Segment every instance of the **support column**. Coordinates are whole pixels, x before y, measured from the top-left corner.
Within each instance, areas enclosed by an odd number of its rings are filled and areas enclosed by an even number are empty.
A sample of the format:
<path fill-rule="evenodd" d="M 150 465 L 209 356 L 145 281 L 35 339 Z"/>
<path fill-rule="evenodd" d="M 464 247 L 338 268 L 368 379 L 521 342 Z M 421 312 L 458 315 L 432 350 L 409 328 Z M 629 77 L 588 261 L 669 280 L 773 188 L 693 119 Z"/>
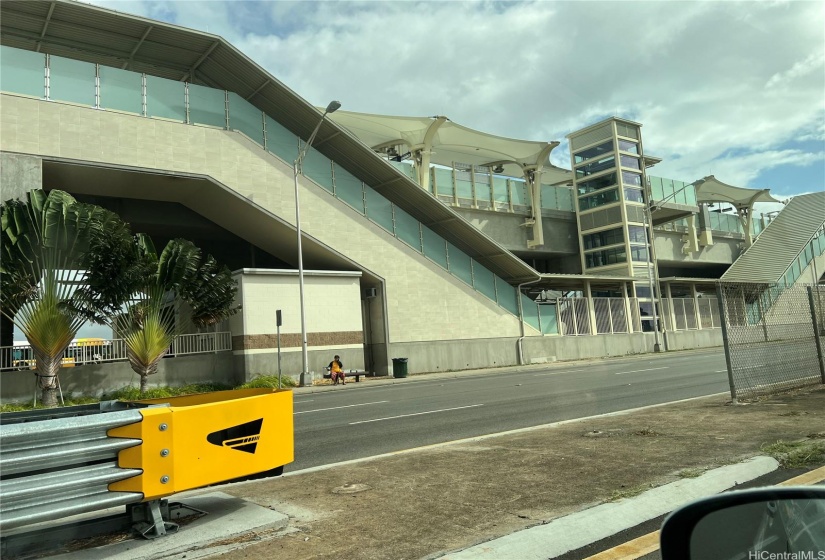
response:
<path fill-rule="evenodd" d="M 671 283 L 665 283 L 665 292 L 668 303 L 668 321 L 670 325 L 670 330 L 673 331 L 677 330 L 676 325 L 675 317 L 674 302 L 672 295 Z"/>
<path fill-rule="evenodd" d="M 625 306 L 625 310 L 628 326 L 628 332 L 629 334 L 634 332 L 634 325 L 631 305 L 628 293 L 628 286 L 626 282 L 622 282 L 622 295 L 624 302 Z"/>
<path fill-rule="evenodd" d="M 697 330 L 702 330 L 702 324 L 699 305 L 698 300 L 698 294 L 695 284 L 691 284 L 691 294 L 695 312 L 695 316 L 696 320 Z"/>
<path fill-rule="evenodd" d="M 593 335 L 598 334 L 597 324 L 596 319 L 595 313 L 594 302 L 592 296 L 591 288 L 591 284 L 588 279 L 584 284 L 585 291 L 584 291 L 587 303 L 588 311 L 588 316 L 590 324 L 590 333 Z"/>

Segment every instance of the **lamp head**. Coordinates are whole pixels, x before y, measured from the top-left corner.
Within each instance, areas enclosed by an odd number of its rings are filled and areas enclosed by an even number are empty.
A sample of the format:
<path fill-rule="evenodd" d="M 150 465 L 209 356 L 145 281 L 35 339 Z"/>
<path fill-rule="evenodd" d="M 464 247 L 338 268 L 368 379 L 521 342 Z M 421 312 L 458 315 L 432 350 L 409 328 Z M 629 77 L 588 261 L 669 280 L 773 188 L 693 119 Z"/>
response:
<path fill-rule="evenodd" d="M 325 111 L 327 114 L 332 113 L 339 109 L 341 107 L 341 103 L 337 100 L 333 100 L 327 106 Z"/>

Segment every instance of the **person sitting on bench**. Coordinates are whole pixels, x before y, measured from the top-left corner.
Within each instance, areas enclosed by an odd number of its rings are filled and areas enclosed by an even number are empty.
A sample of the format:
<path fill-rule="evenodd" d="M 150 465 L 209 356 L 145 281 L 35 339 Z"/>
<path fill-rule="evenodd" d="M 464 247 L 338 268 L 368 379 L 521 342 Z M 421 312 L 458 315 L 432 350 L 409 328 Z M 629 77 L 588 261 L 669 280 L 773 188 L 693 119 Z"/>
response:
<path fill-rule="evenodd" d="M 338 355 L 335 355 L 333 361 L 329 364 L 328 368 L 334 385 L 337 385 L 340 377 L 342 384 L 345 384 L 345 374 L 343 369 L 343 365 Z"/>

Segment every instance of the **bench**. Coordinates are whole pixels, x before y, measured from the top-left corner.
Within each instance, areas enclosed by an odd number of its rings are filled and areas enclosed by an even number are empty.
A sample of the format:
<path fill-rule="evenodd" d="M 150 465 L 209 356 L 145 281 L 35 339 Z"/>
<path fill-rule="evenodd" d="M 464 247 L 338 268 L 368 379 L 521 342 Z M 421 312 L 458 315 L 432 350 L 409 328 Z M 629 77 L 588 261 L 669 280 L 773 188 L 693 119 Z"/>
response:
<path fill-rule="evenodd" d="M 362 370 L 344 370 L 345 378 L 355 377 L 355 382 L 360 382 L 360 376 L 366 376 L 366 371 Z M 324 379 L 331 379 L 331 373 L 329 367 L 325 367 L 325 372 L 323 376 Z"/>

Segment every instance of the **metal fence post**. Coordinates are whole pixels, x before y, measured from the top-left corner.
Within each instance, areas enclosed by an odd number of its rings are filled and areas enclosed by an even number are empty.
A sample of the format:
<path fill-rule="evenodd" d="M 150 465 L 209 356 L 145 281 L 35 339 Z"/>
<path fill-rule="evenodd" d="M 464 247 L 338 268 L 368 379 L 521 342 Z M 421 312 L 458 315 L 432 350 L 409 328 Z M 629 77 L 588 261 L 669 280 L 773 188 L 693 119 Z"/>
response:
<path fill-rule="evenodd" d="M 762 300 L 762 294 L 759 294 L 756 299 L 759 312 L 759 320 L 762 324 L 763 331 L 765 342 L 769 341 L 767 326 L 766 309 L 765 311 L 764 306 Z"/>
<path fill-rule="evenodd" d="M 813 295 L 813 287 L 808 285 L 807 289 L 813 327 L 814 338 L 817 351 L 818 363 L 823 384 L 825 384 L 825 360 L 823 356 L 822 341 L 821 341 L 819 321 Z M 817 288 L 817 294 L 819 291 L 818 286 Z"/>
<path fill-rule="evenodd" d="M 725 295 L 721 285 L 717 285 L 717 295 L 719 307 L 722 332 L 726 363 L 730 390 L 733 403 L 737 402 L 737 395 L 732 373 L 731 353 L 730 350 L 727 326 L 727 315 L 725 303 Z"/>

